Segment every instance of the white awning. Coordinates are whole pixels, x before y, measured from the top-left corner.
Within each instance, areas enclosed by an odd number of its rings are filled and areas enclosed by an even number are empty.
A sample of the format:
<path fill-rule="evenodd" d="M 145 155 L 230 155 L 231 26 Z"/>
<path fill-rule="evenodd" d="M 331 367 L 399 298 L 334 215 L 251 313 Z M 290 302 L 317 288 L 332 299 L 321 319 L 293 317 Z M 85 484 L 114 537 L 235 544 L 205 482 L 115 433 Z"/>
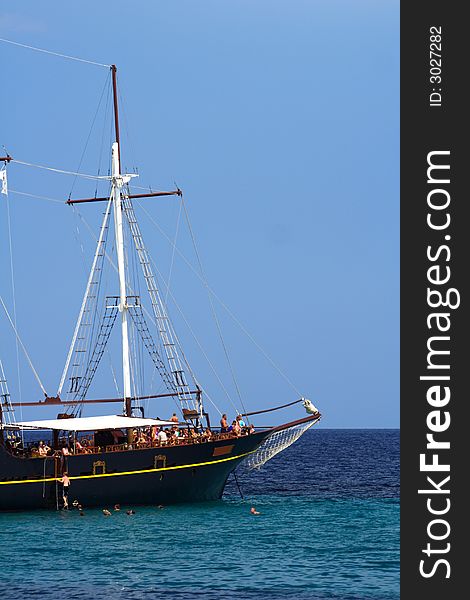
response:
<path fill-rule="evenodd" d="M 156 425 L 159 426 L 171 426 L 175 424 L 174 422 L 147 418 L 129 417 L 117 415 L 111 415 L 109 416 L 103 416 L 61 419 L 59 419 L 19 422 L 8 425 L 4 425 L 5 428 L 43 430 L 84 431 L 92 431 L 141 427 Z"/>

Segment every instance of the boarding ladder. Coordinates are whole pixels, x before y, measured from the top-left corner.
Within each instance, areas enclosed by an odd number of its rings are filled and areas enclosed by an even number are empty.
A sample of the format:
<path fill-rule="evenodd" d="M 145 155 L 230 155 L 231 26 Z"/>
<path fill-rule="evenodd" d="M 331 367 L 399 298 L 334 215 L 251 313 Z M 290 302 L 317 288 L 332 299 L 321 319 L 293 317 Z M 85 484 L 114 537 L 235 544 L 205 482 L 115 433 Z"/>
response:
<path fill-rule="evenodd" d="M 120 297 L 116 296 L 107 296 L 105 310 L 103 315 L 93 351 L 87 365 L 84 376 L 79 381 L 75 382 L 72 380 L 71 385 L 75 386 L 74 390 L 71 386 L 70 392 L 75 394 L 75 399 L 84 399 L 87 393 L 102 357 L 104 352 L 119 311 L 119 307 Z"/>
<path fill-rule="evenodd" d="M 134 304 L 128 304 L 129 313 L 136 328 L 148 352 L 168 391 L 174 393 L 179 394 L 173 378 L 169 372 L 157 349 L 156 345 L 150 332 L 144 316 L 143 310 L 138 297 L 137 296 Z"/>
<path fill-rule="evenodd" d="M 14 420 L 14 409 L 11 403 L 10 394 L 8 389 L 8 385 L 4 370 L 2 361 L 0 359 L 0 423 L 4 422 L 7 424 L 11 424 Z"/>
<path fill-rule="evenodd" d="M 103 233 L 98 244 L 97 250 L 95 267 L 89 284 L 81 318 L 74 347 L 69 378 L 70 384 L 68 392 L 76 399 L 78 393 L 82 388 L 83 382 L 87 381 L 86 391 L 92 381 L 88 382 L 87 376 L 89 372 L 90 359 L 87 364 L 87 358 L 91 349 L 95 327 L 94 326 L 97 308 L 97 299 L 99 295 L 99 291 L 104 260 L 106 253 L 106 245 L 109 226 L 109 211 L 103 223 Z M 92 374 L 96 371 L 96 367 Z"/>
<path fill-rule="evenodd" d="M 160 296 L 150 262 L 150 258 L 144 244 L 140 228 L 136 219 L 131 200 L 126 195 L 122 195 L 122 205 L 127 219 L 142 269 L 147 288 L 151 301 L 156 324 L 161 340 L 164 352 L 168 362 L 173 381 L 172 387 L 175 388 L 181 401 L 189 402 L 191 399 L 190 389 L 186 381 L 182 364 L 177 348 L 177 339 L 171 323 L 167 314 L 166 309 Z"/>

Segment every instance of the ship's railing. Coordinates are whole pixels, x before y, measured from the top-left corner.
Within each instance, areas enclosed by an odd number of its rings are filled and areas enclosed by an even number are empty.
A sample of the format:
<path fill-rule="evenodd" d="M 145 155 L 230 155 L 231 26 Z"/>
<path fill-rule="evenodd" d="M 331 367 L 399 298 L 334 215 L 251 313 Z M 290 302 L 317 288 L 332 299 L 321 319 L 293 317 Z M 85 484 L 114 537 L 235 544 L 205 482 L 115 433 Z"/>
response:
<path fill-rule="evenodd" d="M 248 428 L 246 428 L 238 435 L 232 432 L 224 432 L 212 431 L 210 437 L 203 434 L 196 434 L 192 436 L 171 437 L 167 441 L 155 440 L 151 441 L 115 444 L 110 444 L 101 446 L 93 444 L 93 440 L 88 436 L 87 445 L 80 444 L 80 447 L 73 448 L 73 443 L 69 448 L 69 455 L 94 454 L 124 452 L 132 450 L 142 450 L 146 449 L 193 445 L 222 440 L 232 439 L 249 435 Z M 11 453 L 18 457 L 27 458 L 42 458 L 59 457 L 63 456 L 62 450 L 58 449 L 49 451 L 47 455 L 40 455 L 38 451 L 37 443 L 32 442 L 25 444 L 25 447 L 7 448 Z M 84 438 L 80 439 L 83 443 Z"/>

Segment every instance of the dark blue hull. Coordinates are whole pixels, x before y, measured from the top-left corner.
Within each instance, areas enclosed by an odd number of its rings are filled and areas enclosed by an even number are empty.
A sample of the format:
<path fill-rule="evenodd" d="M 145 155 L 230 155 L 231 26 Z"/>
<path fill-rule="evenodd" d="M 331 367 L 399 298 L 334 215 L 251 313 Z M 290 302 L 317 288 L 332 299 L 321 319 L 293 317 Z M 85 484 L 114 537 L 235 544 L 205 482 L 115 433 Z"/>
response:
<path fill-rule="evenodd" d="M 242 437 L 185 445 L 121 451 L 73 455 L 68 457 L 24 458 L 11 455 L 0 444 L 0 510 L 25 510 L 45 508 L 57 509 L 62 506 L 62 487 L 58 480 L 66 469 L 70 477 L 69 504 L 75 499 L 84 506 L 108 507 L 118 503 L 125 505 L 152 505 L 215 500 L 221 498 L 228 476 L 245 458 L 259 447 L 270 433 L 265 431 Z"/>

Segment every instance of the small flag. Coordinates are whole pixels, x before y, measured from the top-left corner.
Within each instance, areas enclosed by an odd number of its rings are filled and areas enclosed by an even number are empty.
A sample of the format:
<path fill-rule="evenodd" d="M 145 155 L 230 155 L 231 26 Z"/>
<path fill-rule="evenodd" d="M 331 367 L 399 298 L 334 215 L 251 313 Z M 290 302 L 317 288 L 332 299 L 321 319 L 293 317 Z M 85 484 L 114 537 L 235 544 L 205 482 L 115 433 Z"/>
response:
<path fill-rule="evenodd" d="M 5 169 L 4 169 L 0 171 L 1 193 L 6 195 L 8 194 L 7 179 L 7 173 Z"/>

